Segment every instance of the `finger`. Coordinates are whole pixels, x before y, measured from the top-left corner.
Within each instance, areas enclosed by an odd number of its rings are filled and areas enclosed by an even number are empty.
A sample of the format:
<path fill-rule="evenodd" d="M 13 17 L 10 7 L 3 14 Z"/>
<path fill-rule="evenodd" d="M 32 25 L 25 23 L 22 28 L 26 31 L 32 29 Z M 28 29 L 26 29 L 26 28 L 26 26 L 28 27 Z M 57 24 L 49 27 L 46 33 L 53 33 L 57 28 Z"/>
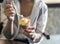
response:
<path fill-rule="evenodd" d="M 7 11 L 9 12 L 5 11 L 4 13 L 8 16 L 14 16 L 15 15 L 15 11 Z"/>
<path fill-rule="evenodd" d="M 15 14 L 15 12 L 16 14 L 15 9 L 12 8 L 4 10 L 4 13 L 7 14 Z"/>
<path fill-rule="evenodd" d="M 9 9 L 3 9 L 7 12 L 8 11 L 15 11 L 15 9 L 13 8 L 7 8 Z"/>
<path fill-rule="evenodd" d="M 23 30 L 23 34 L 27 36 L 30 35 L 28 33 Z"/>
<path fill-rule="evenodd" d="M 12 8 L 13 8 L 13 5 L 11 4 L 7 4 L 5 8 L 5 9 Z"/>
<path fill-rule="evenodd" d="M 32 30 L 36 28 L 33 26 L 29 26 L 26 28 L 31 29 L 32 29 Z"/>
<path fill-rule="evenodd" d="M 4 9 L 4 13 L 8 13 L 7 12 L 11 11 L 11 8 L 7 8 L 9 9 Z"/>
<path fill-rule="evenodd" d="M 7 4 L 6 4 L 4 8 L 5 10 L 9 8 L 13 8 L 13 4 L 9 3 Z"/>
<path fill-rule="evenodd" d="M 23 34 L 28 37 L 31 38 L 32 37 L 32 33 L 31 35 L 28 33 L 24 31 Z"/>
<path fill-rule="evenodd" d="M 13 2 L 9 2 L 8 4 L 13 4 Z"/>
<path fill-rule="evenodd" d="M 14 16 L 15 15 L 15 11 L 10 11 L 7 13 L 12 15 L 10 16 Z"/>
<path fill-rule="evenodd" d="M 34 33 L 36 31 L 34 30 L 26 30 L 28 29 L 24 30 L 25 32 L 30 33 Z"/>
<path fill-rule="evenodd" d="M 33 33 L 29 33 L 29 34 L 32 38 L 33 34 Z"/>

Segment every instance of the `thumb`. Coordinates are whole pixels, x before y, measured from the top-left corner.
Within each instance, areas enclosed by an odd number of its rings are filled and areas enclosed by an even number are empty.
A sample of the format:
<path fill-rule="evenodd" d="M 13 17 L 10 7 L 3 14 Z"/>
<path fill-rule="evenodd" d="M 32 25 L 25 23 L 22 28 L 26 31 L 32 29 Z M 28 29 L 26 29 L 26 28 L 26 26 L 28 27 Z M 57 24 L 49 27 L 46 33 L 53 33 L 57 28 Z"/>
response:
<path fill-rule="evenodd" d="M 14 16 L 10 16 L 10 18 L 9 16 L 10 20 L 14 21 Z"/>

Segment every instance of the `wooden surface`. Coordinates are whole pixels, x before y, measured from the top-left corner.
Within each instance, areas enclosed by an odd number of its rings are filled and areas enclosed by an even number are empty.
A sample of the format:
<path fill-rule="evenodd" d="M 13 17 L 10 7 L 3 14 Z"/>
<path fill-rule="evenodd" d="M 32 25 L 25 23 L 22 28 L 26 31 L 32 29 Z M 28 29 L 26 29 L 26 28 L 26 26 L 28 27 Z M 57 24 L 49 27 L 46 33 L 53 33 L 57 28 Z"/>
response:
<path fill-rule="evenodd" d="M 26 44 L 24 43 L 15 41 L 5 40 L 0 40 L 0 44 Z"/>

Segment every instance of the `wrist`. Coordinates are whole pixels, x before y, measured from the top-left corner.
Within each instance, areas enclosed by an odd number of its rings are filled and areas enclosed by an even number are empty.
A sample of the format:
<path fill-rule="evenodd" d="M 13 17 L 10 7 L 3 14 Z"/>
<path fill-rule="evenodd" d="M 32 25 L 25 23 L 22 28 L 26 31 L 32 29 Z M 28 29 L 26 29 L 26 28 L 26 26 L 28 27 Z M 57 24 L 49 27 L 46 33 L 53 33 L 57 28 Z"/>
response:
<path fill-rule="evenodd" d="M 9 17 L 7 16 L 8 21 L 14 21 L 15 17 L 16 16 L 11 17 L 13 16 Z"/>
<path fill-rule="evenodd" d="M 35 33 L 35 38 L 34 36 L 33 42 L 37 42 L 36 43 L 40 41 L 42 35 L 38 33 Z"/>
<path fill-rule="evenodd" d="M 31 39 L 30 37 L 31 41 L 33 41 L 35 43 L 39 42 L 41 38 L 42 34 L 38 33 L 34 33 L 33 37 Z"/>

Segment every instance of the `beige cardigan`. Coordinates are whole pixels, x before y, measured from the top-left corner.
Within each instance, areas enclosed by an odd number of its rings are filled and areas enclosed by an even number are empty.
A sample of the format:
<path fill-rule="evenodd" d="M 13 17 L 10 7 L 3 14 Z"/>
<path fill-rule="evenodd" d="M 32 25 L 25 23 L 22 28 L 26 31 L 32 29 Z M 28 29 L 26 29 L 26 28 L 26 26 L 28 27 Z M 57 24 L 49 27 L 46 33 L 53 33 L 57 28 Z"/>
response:
<path fill-rule="evenodd" d="M 31 20 L 30 26 L 31 25 L 35 27 L 36 27 L 36 33 L 40 33 L 41 34 L 43 32 L 45 32 L 46 22 L 47 24 L 48 11 L 46 4 L 41 0 L 33 0 L 35 1 L 31 14 L 30 18 Z M 19 29 L 19 27 L 18 23 L 20 19 L 19 14 L 20 16 L 20 6 L 18 0 L 15 0 L 14 3 L 14 7 L 16 11 L 17 14 L 15 18 L 15 22 L 14 22 L 17 28 L 17 29 L 21 31 L 21 29 Z M 22 34 L 18 33 L 17 35 L 16 33 L 17 37 L 16 36 L 12 38 L 21 38 L 21 37 L 23 38 L 26 37 Z M 30 44 L 38 44 L 39 44 L 41 40 L 37 43 L 34 43 L 36 42 L 36 38 L 35 38 L 35 42 L 33 43 L 33 41 L 31 42 L 32 41 L 28 38 L 30 42 Z M 5 7 L 6 1 L 10 1 L 8 0 L 4 0 L 3 5 L 3 9 Z M 38 19 L 39 14 L 40 16 Z M 18 32 L 18 31 L 17 30 L 17 32 Z M 3 36 L 4 36 L 4 35 L 3 34 Z M 21 35 L 23 36 L 20 36 Z"/>

